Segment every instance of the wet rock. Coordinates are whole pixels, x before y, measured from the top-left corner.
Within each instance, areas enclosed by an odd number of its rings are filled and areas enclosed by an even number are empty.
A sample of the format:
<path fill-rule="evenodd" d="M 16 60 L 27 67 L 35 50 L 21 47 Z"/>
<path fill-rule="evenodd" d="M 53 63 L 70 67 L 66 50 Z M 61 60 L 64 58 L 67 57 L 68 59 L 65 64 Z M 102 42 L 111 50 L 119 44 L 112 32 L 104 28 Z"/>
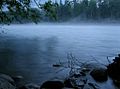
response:
<path fill-rule="evenodd" d="M 82 80 L 78 79 L 75 81 L 75 85 L 78 87 L 83 88 L 85 84 L 86 83 Z"/>
<path fill-rule="evenodd" d="M 116 58 L 112 60 L 114 61 L 113 62 L 107 66 L 107 70 L 109 75 L 112 79 L 119 80 L 120 82 L 120 57 L 114 57 Z M 120 56 L 120 54 L 118 55 L 119 56 Z"/>
<path fill-rule="evenodd" d="M 4 74 L 0 74 L 0 79 L 3 79 L 14 85 L 14 80 L 8 75 Z"/>
<path fill-rule="evenodd" d="M 15 89 L 17 88 L 8 81 L 6 79 L 0 78 L 0 89 Z"/>
<path fill-rule="evenodd" d="M 21 76 L 13 76 L 12 78 L 15 82 L 15 83 L 18 88 L 23 86 L 24 84 L 25 86 L 25 81 L 22 79 L 25 79 Z"/>
<path fill-rule="evenodd" d="M 118 87 L 120 88 L 120 81 L 116 80 L 113 80 L 113 84 Z"/>
<path fill-rule="evenodd" d="M 78 71 L 80 72 L 74 72 L 74 73 L 70 75 L 70 77 L 77 78 L 81 77 L 86 76 L 86 73 L 82 71 Z"/>
<path fill-rule="evenodd" d="M 92 84 L 87 84 L 81 89 L 101 89 L 101 88 L 96 86 L 91 83 Z"/>
<path fill-rule="evenodd" d="M 70 77 L 78 78 L 81 77 L 81 74 L 74 74 Z"/>
<path fill-rule="evenodd" d="M 79 88 L 82 89 L 95 89 L 93 88 L 86 84 L 86 86 L 85 84 L 83 88 Z"/>
<path fill-rule="evenodd" d="M 88 85 L 94 89 L 100 89 L 100 88 L 97 84 L 93 83 L 88 83 Z"/>
<path fill-rule="evenodd" d="M 53 67 L 61 67 L 61 64 L 53 64 Z"/>
<path fill-rule="evenodd" d="M 96 68 L 98 69 L 93 69 L 90 74 L 96 81 L 101 82 L 107 81 L 108 77 L 107 70 L 103 68 Z"/>
<path fill-rule="evenodd" d="M 80 72 L 81 76 L 86 76 L 85 72 L 82 71 Z"/>
<path fill-rule="evenodd" d="M 64 83 L 60 81 L 48 81 L 44 82 L 41 86 L 40 89 L 62 89 L 64 87 Z"/>
<path fill-rule="evenodd" d="M 40 89 L 40 86 L 36 85 L 37 84 L 29 83 L 31 84 L 27 84 L 19 88 L 20 89 Z"/>
<path fill-rule="evenodd" d="M 14 76 L 11 78 L 15 81 L 18 81 L 23 80 L 23 76 Z"/>
<path fill-rule="evenodd" d="M 73 88 L 74 86 L 71 79 L 65 79 L 64 83 L 65 87 L 69 88 Z"/>
<path fill-rule="evenodd" d="M 90 69 L 88 68 L 82 68 L 82 70 L 81 71 L 85 73 L 90 71 Z"/>

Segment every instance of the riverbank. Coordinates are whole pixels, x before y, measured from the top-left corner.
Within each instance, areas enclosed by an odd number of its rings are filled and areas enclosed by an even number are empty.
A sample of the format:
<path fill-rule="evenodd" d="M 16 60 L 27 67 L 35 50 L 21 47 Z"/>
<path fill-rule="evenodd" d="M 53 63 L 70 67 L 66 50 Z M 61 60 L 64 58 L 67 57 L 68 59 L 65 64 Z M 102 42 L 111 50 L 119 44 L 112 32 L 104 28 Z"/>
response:
<path fill-rule="evenodd" d="M 120 87 L 120 86 L 117 86 L 113 79 L 110 78 L 108 72 L 107 67 L 103 66 L 104 65 L 93 63 L 95 64 L 84 64 L 84 66 L 74 67 L 72 65 L 68 66 L 70 69 L 69 74 L 66 78 L 62 80 L 58 79 L 56 79 L 45 81 L 41 84 L 37 84 L 30 82 L 32 83 L 26 83 L 23 81 L 26 79 L 21 76 L 11 76 L 4 74 L 1 73 L 0 76 L 0 89 L 107 89 L 105 88 L 114 89 L 119 89 Z M 53 67 L 59 68 L 57 67 L 62 67 L 64 66 L 59 64 L 54 64 Z"/>

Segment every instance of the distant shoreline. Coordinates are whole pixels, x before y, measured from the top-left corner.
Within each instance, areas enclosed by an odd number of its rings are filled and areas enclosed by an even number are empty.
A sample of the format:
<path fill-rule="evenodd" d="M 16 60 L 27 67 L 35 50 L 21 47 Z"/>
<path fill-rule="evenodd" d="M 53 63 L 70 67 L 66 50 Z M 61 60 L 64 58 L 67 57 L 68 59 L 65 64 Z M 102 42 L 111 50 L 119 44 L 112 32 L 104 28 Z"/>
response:
<path fill-rule="evenodd" d="M 17 23 L 4 24 L 0 24 L 0 26 L 6 25 L 10 26 L 8 25 L 32 25 L 30 24 L 35 25 L 72 25 L 70 24 L 75 25 L 120 25 L 120 21 L 116 20 L 84 20 L 78 21 L 74 20 L 71 20 L 67 21 L 58 21 L 60 22 L 54 21 L 56 22 L 48 21 L 50 22 L 46 21 L 42 21 L 37 23 L 37 24 L 33 22 L 24 23 L 20 23 L 16 22 Z"/>
<path fill-rule="evenodd" d="M 67 25 L 68 26 L 69 25 L 76 26 L 80 25 L 78 26 L 82 25 L 80 26 L 85 25 L 91 26 L 89 25 L 95 25 L 100 26 L 100 25 L 104 26 L 102 25 L 106 26 L 108 25 L 112 26 L 110 25 L 115 26 L 120 26 L 120 23 L 107 23 L 103 22 L 101 23 L 91 22 L 93 23 L 87 22 L 73 22 L 75 23 L 69 22 L 65 22 L 61 23 L 63 22 L 59 23 L 47 22 L 44 22 L 40 23 L 36 23 L 38 24 L 33 23 L 29 23 L 17 24 L 9 24 L 11 25 L 5 24 L 0 24 L 0 26 L 7 26 L 20 25 L 27 25 L 25 26 L 30 25 L 34 25 L 32 26 L 37 25 L 56 25 L 54 26 L 61 25 Z"/>

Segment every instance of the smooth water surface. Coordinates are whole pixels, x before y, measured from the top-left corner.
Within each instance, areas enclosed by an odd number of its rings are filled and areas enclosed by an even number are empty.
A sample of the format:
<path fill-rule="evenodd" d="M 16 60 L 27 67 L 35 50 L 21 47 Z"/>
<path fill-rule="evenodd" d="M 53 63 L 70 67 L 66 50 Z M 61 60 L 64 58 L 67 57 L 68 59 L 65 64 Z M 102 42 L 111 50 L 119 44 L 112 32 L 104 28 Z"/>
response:
<path fill-rule="evenodd" d="M 1 32 L 0 41 L 0 72 L 9 73 L 7 74 L 14 75 L 21 75 L 25 77 L 27 81 L 32 81 L 36 83 L 40 83 L 44 81 L 45 80 L 51 79 L 56 76 L 56 72 L 58 72 L 60 68 L 53 68 L 52 65 L 60 60 L 63 61 L 67 61 L 67 53 L 71 53 L 78 58 L 79 58 L 79 61 L 84 61 L 88 60 L 89 61 L 93 59 L 92 57 L 93 57 L 102 63 L 108 63 L 106 57 L 109 56 L 113 57 L 120 53 L 120 26 L 116 25 L 47 25 L 41 24 L 43 25 L 17 25 L 3 26 L 4 29 L 6 29 L 2 34 Z"/>

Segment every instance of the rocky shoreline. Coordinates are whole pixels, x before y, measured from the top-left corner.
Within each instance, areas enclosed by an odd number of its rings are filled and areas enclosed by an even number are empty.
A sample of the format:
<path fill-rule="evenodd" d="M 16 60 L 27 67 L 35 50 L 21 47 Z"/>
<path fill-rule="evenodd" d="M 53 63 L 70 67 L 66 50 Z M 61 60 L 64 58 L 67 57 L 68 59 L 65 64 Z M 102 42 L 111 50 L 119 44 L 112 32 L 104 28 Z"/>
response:
<path fill-rule="evenodd" d="M 8 75 L 4 74 L 0 74 L 0 89 L 89 89 L 87 88 L 92 89 L 100 89 L 98 85 L 95 83 L 90 82 L 90 76 L 92 76 L 95 80 L 101 82 L 101 81 L 105 81 L 107 80 L 107 76 L 106 71 L 104 68 L 93 69 L 91 72 L 90 68 L 84 68 L 81 70 L 79 70 L 75 71 L 74 69 L 74 73 L 69 76 L 64 80 L 57 80 L 59 79 L 53 80 L 49 80 L 44 82 L 41 86 L 33 83 L 25 84 L 23 82 L 24 78 L 21 76 L 17 76 L 11 77 Z"/>
<path fill-rule="evenodd" d="M 113 58 L 113 62 L 112 62 L 106 66 L 100 66 L 96 65 L 96 67 L 94 66 L 93 68 L 93 65 L 89 66 L 88 65 L 81 68 L 74 68 L 70 67 L 71 69 L 69 75 L 66 79 L 62 80 L 57 80 L 59 79 L 54 80 L 50 80 L 46 81 L 41 85 L 39 85 L 32 83 L 27 84 L 23 83 L 24 78 L 21 76 L 11 76 L 4 74 L 1 73 L 0 76 L 0 89 L 103 89 L 97 84 L 99 83 L 103 83 L 108 80 L 108 79 L 110 76 L 113 82 L 117 88 L 114 89 L 118 89 L 120 88 L 119 84 L 120 86 L 120 76 L 119 78 L 120 72 L 120 56 L 119 54 L 117 58 L 116 56 L 114 60 Z M 53 67 L 60 67 L 60 64 L 59 66 L 57 65 L 53 65 Z"/>
<path fill-rule="evenodd" d="M 77 72 L 72 75 L 71 75 L 67 78 L 64 80 L 51 80 L 44 82 L 41 86 L 33 83 L 25 84 L 23 82 L 24 78 L 21 76 L 16 76 L 12 77 L 8 75 L 4 74 L 0 74 L 0 89 L 83 89 L 84 86 L 89 85 L 93 87 L 95 87 L 95 89 L 98 89 L 96 85 L 89 82 L 89 83 L 87 82 L 86 73 L 87 73 L 91 70 L 86 69 L 82 69 L 80 73 L 77 73 Z"/>

